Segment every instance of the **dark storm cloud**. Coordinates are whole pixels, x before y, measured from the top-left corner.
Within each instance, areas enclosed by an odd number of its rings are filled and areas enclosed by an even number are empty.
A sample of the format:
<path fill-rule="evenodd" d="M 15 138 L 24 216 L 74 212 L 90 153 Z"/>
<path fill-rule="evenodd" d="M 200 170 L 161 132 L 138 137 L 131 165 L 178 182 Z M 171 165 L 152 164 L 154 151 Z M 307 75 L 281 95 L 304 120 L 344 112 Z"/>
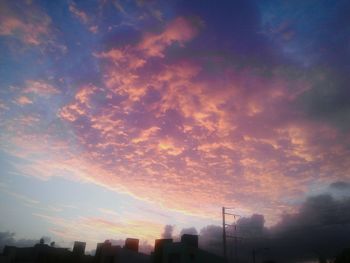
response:
<path fill-rule="evenodd" d="M 285 2 L 270 0 L 260 4 L 261 12 L 263 19 L 263 33 L 274 43 L 278 46 L 279 52 L 291 60 L 296 62 L 295 66 L 301 71 L 306 72 L 311 83 L 311 89 L 301 96 L 299 101 L 308 116 L 317 120 L 326 121 L 344 130 L 348 130 L 350 121 L 350 92 L 348 88 L 350 67 L 348 62 L 350 57 L 349 41 L 348 37 L 350 33 L 350 19 L 348 15 L 350 9 L 350 5 L 349 1 L 336 1 L 336 2 L 324 0 L 318 1 L 314 0 L 308 1 L 293 1 Z"/>
<path fill-rule="evenodd" d="M 26 239 L 20 238 L 22 239 L 16 239 L 15 237 L 15 233 L 9 232 L 0 232 L 0 250 L 1 252 L 6 245 L 12 246 L 23 247 L 29 247 L 34 245 L 38 243 L 40 239 L 35 240 L 33 239 Z M 51 238 L 49 237 L 41 237 L 44 239 L 45 243 L 49 243 L 51 240 Z"/>
<path fill-rule="evenodd" d="M 320 196 L 311 197 L 307 199 L 300 209 L 299 214 L 285 216 L 279 224 L 269 230 L 270 236 L 267 240 L 271 250 L 276 250 L 275 257 L 280 258 L 287 257 L 296 259 L 298 257 L 307 259 L 318 258 L 334 258 L 341 250 L 349 245 L 350 237 L 350 198 L 336 199 L 329 195 L 318 195 Z"/>
<path fill-rule="evenodd" d="M 320 121 L 325 121 L 345 131 L 350 128 L 350 89 L 346 86 L 350 81 L 348 73 L 350 69 L 349 63 L 350 53 L 348 37 L 350 33 L 350 20 L 348 15 L 350 8 L 350 3 L 346 1 L 333 2 L 324 0 L 320 1 L 315 0 L 306 2 L 296 1 L 284 2 L 272 0 L 263 2 L 234 0 L 217 2 L 207 1 L 179 1 L 175 8 L 176 14 L 199 17 L 202 22 L 201 34 L 189 44 L 183 56 L 203 60 L 208 58 L 208 64 L 203 72 L 212 72 L 216 74 L 223 70 L 217 65 L 213 67 L 213 59 L 241 67 L 255 67 L 263 74 L 269 74 L 275 70 L 287 67 L 289 72 L 293 71 L 296 78 L 310 81 L 310 89 L 298 98 L 295 107 L 304 111 L 307 117 Z M 176 57 L 181 57 L 181 54 L 176 53 Z"/>
<path fill-rule="evenodd" d="M 255 214 L 247 218 L 242 218 L 237 222 L 238 236 L 242 238 L 238 242 L 238 254 L 241 262 L 250 262 L 252 258 L 252 251 L 255 249 L 257 260 L 269 259 L 273 259 L 279 262 L 295 262 L 296 260 L 329 259 L 333 258 L 340 253 L 342 249 L 349 246 L 350 238 L 350 198 L 336 199 L 329 195 L 318 195 L 307 199 L 301 207 L 298 213 L 292 214 L 284 215 L 278 224 L 270 228 L 264 227 L 264 216 Z M 204 249 L 218 254 L 222 254 L 222 228 L 218 226 L 208 226 L 200 230 L 200 246 Z M 228 240 L 229 254 L 233 244 L 232 240 Z"/>
<path fill-rule="evenodd" d="M 274 229 L 275 233 L 280 233 L 285 230 L 292 231 L 304 227 L 322 227 L 330 225 L 339 224 L 343 224 L 350 223 L 350 198 L 336 199 L 329 195 L 325 194 L 312 197 L 308 198 L 305 203 L 301 207 L 299 213 L 293 216 L 285 216 L 280 224 L 277 225 Z"/>
<path fill-rule="evenodd" d="M 312 84 L 312 88 L 303 94 L 299 99 L 301 105 L 308 116 L 316 120 L 329 122 L 344 131 L 348 131 L 350 127 L 350 91 L 347 84 L 350 82 L 350 77 L 341 69 L 333 71 L 321 69 L 319 77 L 315 78 Z"/>
<path fill-rule="evenodd" d="M 338 181 L 336 182 L 335 182 L 331 184 L 330 183 L 330 188 L 332 189 L 344 191 L 349 191 L 350 189 L 350 183 L 342 181 Z"/>
<path fill-rule="evenodd" d="M 254 214 L 250 217 L 246 217 L 240 218 L 237 222 L 237 228 L 236 228 L 239 233 L 235 232 L 233 228 L 228 228 L 227 235 L 237 236 L 242 237 L 244 236 L 248 240 L 254 240 L 254 242 L 263 236 L 267 234 L 268 229 L 264 225 L 265 220 L 263 215 Z M 208 225 L 200 230 L 199 237 L 199 246 L 204 249 L 216 254 L 221 255 L 223 251 L 222 244 L 222 227 L 214 225 Z M 232 240 L 228 238 L 228 246 L 232 246 Z"/>
<path fill-rule="evenodd" d="M 214 225 L 208 225 L 200 230 L 199 237 L 199 247 L 206 250 L 219 255 L 222 255 L 222 227 Z"/>
<path fill-rule="evenodd" d="M 253 216 L 247 218 L 247 217 L 240 218 L 237 223 L 237 227 L 239 228 L 240 234 L 241 235 L 247 236 L 251 237 L 260 236 L 264 233 L 265 230 L 264 225 L 265 221 L 263 215 L 255 214 L 251 215 Z"/>
<path fill-rule="evenodd" d="M 198 54 L 201 57 L 217 56 L 242 65 L 248 63 L 257 62 L 266 64 L 274 64 L 277 60 L 271 44 L 261 33 L 261 22 L 260 13 L 255 1 L 247 0 L 223 1 L 215 2 L 207 0 L 204 1 L 197 0 L 193 1 L 179 1 L 176 7 L 176 14 L 199 17 L 202 22 L 202 26 L 201 35 L 189 44 L 190 56 Z M 206 54 L 202 52 L 208 51 Z"/>

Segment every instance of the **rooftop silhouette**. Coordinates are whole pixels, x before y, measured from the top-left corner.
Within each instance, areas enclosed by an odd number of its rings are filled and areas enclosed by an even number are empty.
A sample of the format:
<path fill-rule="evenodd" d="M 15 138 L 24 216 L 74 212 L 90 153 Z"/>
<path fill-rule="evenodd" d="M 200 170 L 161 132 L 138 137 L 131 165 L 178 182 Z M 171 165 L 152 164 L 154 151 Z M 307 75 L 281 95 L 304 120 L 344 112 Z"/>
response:
<path fill-rule="evenodd" d="M 154 251 L 149 255 L 139 252 L 139 239 L 133 238 L 127 238 L 123 247 L 119 245 L 113 245 L 111 241 L 107 240 L 102 243 L 97 243 L 96 251 L 94 256 L 85 254 L 86 242 L 74 241 L 73 251 L 67 248 L 61 248 L 45 244 L 43 239 L 40 239 L 39 243 L 31 247 L 27 247 L 5 246 L 3 253 L 0 257 L 0 263 L 74 263 L 151 263 L 187 263 L 185 262 L 218 263 L 225 262 L 224 258 L 199 248 L 198 247 L 198 235 L 183 234 L 180 242 L 174 242 L 173 239 L 159 239 L 155 240 Z"/>

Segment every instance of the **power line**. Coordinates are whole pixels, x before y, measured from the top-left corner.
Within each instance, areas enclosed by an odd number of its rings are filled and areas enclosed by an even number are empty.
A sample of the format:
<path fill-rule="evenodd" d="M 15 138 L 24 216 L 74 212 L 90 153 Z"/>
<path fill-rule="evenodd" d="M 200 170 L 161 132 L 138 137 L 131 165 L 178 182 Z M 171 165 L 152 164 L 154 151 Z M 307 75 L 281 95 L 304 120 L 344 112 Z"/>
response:
<path fill-rule="evenodd" d="M 223 254 L 226 262 L 228 258 L 227 253 L 227 238 L 230 238 L 234 240 L 234 262 L 238 262 L 238 247 L 237 249 L 239 237 L 237 235 L 237 221 L 241 216 L 237 214 L 235 214 L 231 212 L 227 212 L 227 210 L 232 210 L 235 208 L 227 207 L 222 207 L 222 213 L 223 233 Z M 228 224 L 226 222 L 226 216 L 229 216 L 234 218 L 234 223 Z M 227 235 L 227 230 L 231 230 L 228 228 L 233 228 L 234 232 L 234 235 Z"/>

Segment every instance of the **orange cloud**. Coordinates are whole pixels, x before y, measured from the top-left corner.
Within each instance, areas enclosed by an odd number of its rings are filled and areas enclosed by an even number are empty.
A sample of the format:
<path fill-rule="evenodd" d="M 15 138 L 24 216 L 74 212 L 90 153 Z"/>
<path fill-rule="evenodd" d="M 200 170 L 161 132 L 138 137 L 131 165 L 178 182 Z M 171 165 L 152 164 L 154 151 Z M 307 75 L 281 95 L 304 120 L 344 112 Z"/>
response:
<path fill-rule="evenodd" d="M 83 115 L 87 113 L 89 108 L 91 108 L 90 99 L 90 98 L 98 89 L 98 88 L 92 85 L 88 85 L 81 87 L 76 93 L 74 99 L 74 101 L 60 109 L 57 115 L 61 117 L 61 118 L 72 122 L 76 120 L 78 117 Z"/>
<path fill-rule="evenodd" d="M 174 156 L 181 154 L 184 150 L 184 148 L 182 147 L 177 146 L 174 141 L 169 138 L 165 138 L 167 139 L 161 139 L 158 145 L 158 149 L 162 152 L 164 153 L 164 152 L 169 155 L 176 155 Z"/>
<path fill-rule="evenodd" d="M 154 126 L 142 131 L 141 131 L 140 135 L 132 140 L 133 143 L 138 143 L 143 142 L 149 140 L 151 136 L 155 136 L 155 135 L 160 129 L 161 128 L 157 127 Z"/>
<path fill-rule="evenodd" d="M 91 96 L 94 94 L 97 89 L 96 87 L 92 85 L 88 85 L 83 87 L 76 93 L 75 98 L 79 103 L 89 105 L 89 101 Z"/>

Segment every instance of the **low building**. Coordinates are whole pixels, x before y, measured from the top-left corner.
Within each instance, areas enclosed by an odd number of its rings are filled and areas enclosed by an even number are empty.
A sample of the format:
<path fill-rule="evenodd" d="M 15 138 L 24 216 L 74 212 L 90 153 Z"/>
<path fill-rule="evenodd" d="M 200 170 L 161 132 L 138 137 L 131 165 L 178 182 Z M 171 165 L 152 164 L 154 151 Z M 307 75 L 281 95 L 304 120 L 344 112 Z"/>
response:
<path fill-rule="evenodd" d="M 75 241 L 74 243 L 73 250 L 73 254 L 76 256 L 83 256 L 85 253 L 86 242 Z"/>
<path fill-rule="evenodd" d="M 123 247 L 113 244 L 107 240 L 103 243 L 98 243 L 97 246 L 95 256 L 89 256 L 84 254 L 85 252 L 86 242 L 75 241 L 72 252 L 67 248 L 59 248 L 45 244 L 41 242 L 32 247 L 20 248 L 12 246 L 7 246 L 4 248 L 3 255 L 0 255 L 0 263 L 226 263 L 223 258 L 198 248 L 198 235 L 183 235 L 180 242 L 175 242 L 171 239 L 157 239 L 155 242 L 155 249 L 151 256 L 139 252 L 139 239 L 127 238 Z"/>
<path fill-rule="evenodd" d="M 225 263 L 226 261 L 221 257 L 198 248 L 198 235 L 186 235 L 181 236 L 181 242 L 173 242 L 168 239 L 164 240 L 158 240 L 158 247 L 156 242 L 154 256 L 154 263 Z"/>
<path fill-rule="evenodd" d="M 173 239 L 156 239 L 155 242 L 154 251 L 152 255 L 153 259 L 153 263 L 162 263 L 163 261 L 164 256 L 163 255 L 164 248 L 165 246 L 173 243 Z"/>
<path fill-rule="evenodd" d="M 131 263 L 150 263 L 151 259 L 149 255 L 144 254 L 138 252 L 138 248 L 139 240 L 137 239 L 133 239 L 127 238 L 125 244 L 123 248 L 117 245 L 112 245 L 112 243 L 107 240 L 103 243 L 98 243 L 97 245 L 94 263 L 122 263 L 126 262 Z"/>
<path fill-rule="evenodd" d="M 139 239 L 132 238 L 128 238 L 125 240 L 125 244 L 124 248 L 131 250 L 135 252 L 138 252 L 139 248 Z"/>
<path fill-rule="evenodd" d="M 25 247 L 5 246 L 2 257 L 0 262 L 19 263 L 59 263 L 63 262 L 72 263 L 92 263 L 92 256 L 84 255 L 80 249 L 79 254 L 80 255 L 76 255 L 67 248 L 58 248 L 41 243 L 35 245 L 32 247 Z M 84 242 L 77 242 L 82 244 Z"/>

